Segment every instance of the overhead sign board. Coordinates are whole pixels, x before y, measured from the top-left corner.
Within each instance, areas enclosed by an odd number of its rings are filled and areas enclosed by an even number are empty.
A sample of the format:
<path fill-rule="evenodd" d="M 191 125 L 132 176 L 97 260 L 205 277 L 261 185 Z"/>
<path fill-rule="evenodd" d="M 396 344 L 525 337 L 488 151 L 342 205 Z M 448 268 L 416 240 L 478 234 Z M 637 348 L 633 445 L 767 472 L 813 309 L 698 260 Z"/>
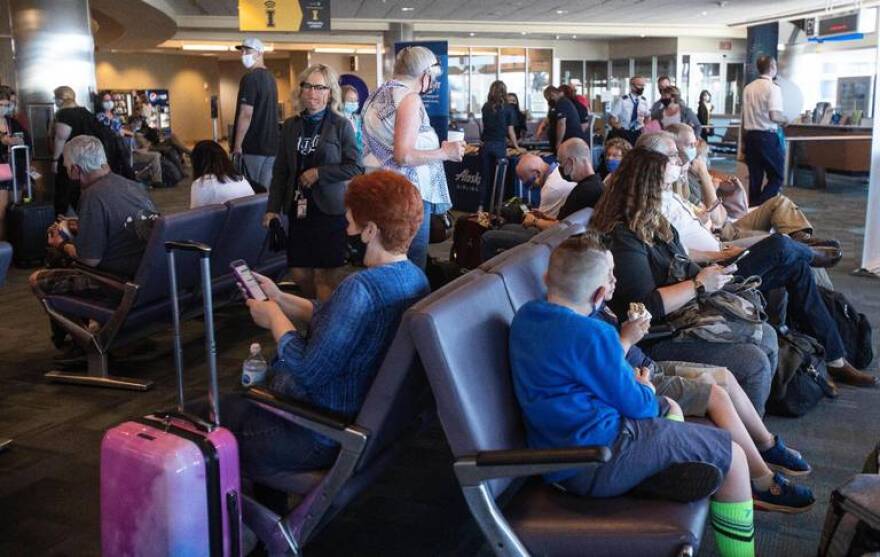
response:
<path fill-rule="evenodd" d="M 859 29 L 859 12 L 854 12 L 843 14 L 820 18 L 818 22 L 818 36 L 822 38 L 853 33 L 857 33 Z"/>
<path fill-rule="evenodd" d="M 239 0 L 239 30 L 244 31 L 287 32 L 330 32 L 330 0 Z"/>

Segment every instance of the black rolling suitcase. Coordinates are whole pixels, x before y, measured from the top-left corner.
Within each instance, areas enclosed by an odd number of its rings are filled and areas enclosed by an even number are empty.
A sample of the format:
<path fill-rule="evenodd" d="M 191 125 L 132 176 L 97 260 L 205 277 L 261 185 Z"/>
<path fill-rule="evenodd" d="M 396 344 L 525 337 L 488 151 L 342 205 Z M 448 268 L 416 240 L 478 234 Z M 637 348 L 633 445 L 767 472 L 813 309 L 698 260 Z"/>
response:
<path fill-rule="evenodd" d="M 34 201 L 30 175 L 30 151 L 26 145 L 12 146 L 9 152 L 10 163 L 13 177 L 13 192 L 12 201 L 7 216 L 9 240 L 13 247 L 13 261 L 17 267 L 33 267 L 42 265 L 45 259 L 47 244 L 47 229 L 55 222 L 55 213 L 53 205 L 46 203 L 38 203 Z M 26 185 L 27 197 L 19 186 L 23 181 Z"/>
<path fill-rule="evenodd" d="M 453 230 L 453 241 L 450 253 L 450 260 L 463 269 L 476 269 L 482 263 L 481 244 L 481 237 L 487 231 L 499 228 L 505 223 L 500 216 L 503 201 L 508 165 L 508 159 L 498 159 L 493 182 L 492 194 L 488 213 L 475 213 L 460 216 L 456 221 Z"/>

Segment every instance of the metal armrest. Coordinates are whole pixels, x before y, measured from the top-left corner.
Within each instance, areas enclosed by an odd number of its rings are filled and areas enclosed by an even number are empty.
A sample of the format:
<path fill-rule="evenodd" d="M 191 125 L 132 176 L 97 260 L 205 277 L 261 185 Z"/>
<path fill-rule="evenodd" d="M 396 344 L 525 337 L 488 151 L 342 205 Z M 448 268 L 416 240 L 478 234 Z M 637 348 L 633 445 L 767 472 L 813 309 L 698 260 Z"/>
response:
<path fill-rule="evenodd" d="M 283 397 L 264 388 L 254 387 L 247 390 L 246 397 L 275 414 L 289 421 L 332 439 L 344 445 L 349 445 L 356 438 L 365 442 L 367 432 L 353 425 L 347 420 L 340 416 L 315 407 L 305 402 Z"/>
<path fill-rule="evenodd" d="M 474 486 L 491 479 L 540 475 L 575 468 L 581 468 L 591 465 L 597 465 L 607 462 L 611 456 L 610 448 L 603 446 L 592 446 L 588 447 L 571 447 L 555 449 L 526 449 L 491 451 L 461 458 L 454 465 L 455 472 L 461 486 Z"/>
<path fill-rule="evenodd" d="M 117 276 L 96 269 L 81 262 L 80 260 L 74 259 L 72 262 L 71 267 L 101 283 L 119 290 L 125 290 L 130 283 L 129 281 Z"/>

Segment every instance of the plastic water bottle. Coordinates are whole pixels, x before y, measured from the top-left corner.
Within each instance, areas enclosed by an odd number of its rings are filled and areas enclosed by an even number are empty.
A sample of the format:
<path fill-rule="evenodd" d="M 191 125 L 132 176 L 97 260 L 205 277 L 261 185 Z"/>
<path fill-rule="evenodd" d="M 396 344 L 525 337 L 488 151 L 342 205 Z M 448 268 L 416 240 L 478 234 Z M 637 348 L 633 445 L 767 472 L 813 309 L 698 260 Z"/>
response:
<path fill-rule="evenodd" d="M 250 387 L 261 384 L 265 381 L 268 368 L 267 360 L 263 356 L 260 343 L 253 343 L 250 347 L 250 356 L 243 362 L 242 385 L 246 387 Z"/>

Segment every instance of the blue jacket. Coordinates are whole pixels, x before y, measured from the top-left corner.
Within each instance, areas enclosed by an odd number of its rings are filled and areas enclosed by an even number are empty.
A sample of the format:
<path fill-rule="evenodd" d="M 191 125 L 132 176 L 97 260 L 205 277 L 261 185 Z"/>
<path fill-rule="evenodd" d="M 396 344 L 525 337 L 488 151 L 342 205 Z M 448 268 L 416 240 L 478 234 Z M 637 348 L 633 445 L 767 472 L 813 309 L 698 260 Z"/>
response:
<path fill-rule="evenodd" d="M 611 326 L 597 318 L 583 316 L 567 308 L 540 299 L 524 305 L 517 313 L 511 326 L 509 348 L 514 388 L 523 413 L 529 446 L 536 448 L 554 448 L 596 445 L 611 446 L 620 432 L 621 418 L 645 419 L 658 417 L 659 408 L 655 395 L 650 388 L 637 382 L 633 368 L 626 361 L 617 331 Z M 545 476 L 550 481 L 559 481 L 574 476 L 578 471 L 571 470 Z"/>

